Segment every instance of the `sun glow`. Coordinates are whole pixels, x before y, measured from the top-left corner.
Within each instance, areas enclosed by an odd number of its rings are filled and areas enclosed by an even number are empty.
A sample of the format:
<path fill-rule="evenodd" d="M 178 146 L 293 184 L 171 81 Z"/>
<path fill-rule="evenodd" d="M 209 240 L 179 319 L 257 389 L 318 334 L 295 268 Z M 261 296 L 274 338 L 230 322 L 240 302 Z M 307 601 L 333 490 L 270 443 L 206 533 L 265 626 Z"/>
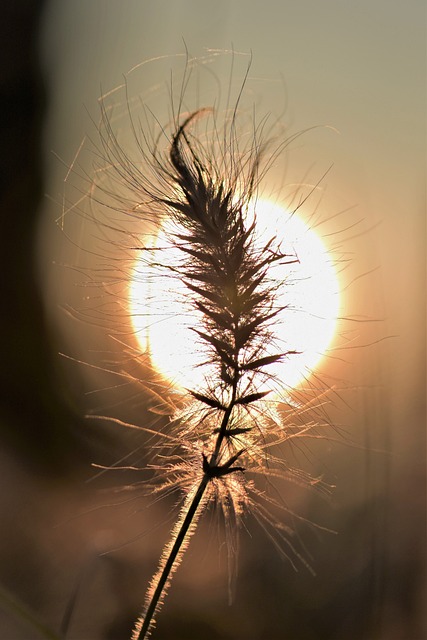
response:
<path fill-rule="evenodd" d="M 266 200 L 258 200 L 249 213 L 249 218 L 256 215 L 257 238 L 261 244 L 276 236 L 282 252 L 297 258 L 298 262 L 273 266 L 269 272 L 271 279 L 278 284 L 277 306 L 286 306 L 281 319 L 273 328 L 276 337 L 271 353 L 289 351 L 298 352 L 269 367 L 269 372 L 274 373 L 283 389 L 296 388 L 318 365 L 334 337 L 339 309 L 339 289 L 337 275 L 330 256 L 318 235 L 297 216 Z M 136 261 L 129 288 L 129 304 L 134 332 L 141 350 L 149 354 L 153 365 L 160 374 L 179 388 L 195 388 L 202 384 L 209 366 L 205 365 L 206 355 L 198 350 L 197 335 L 190 329 L 199 326 L 200 317 L 187 301 L 188 291 L 179 274 L 180 251 L 171 245 L 164 231 L 160 230 L 156 237 L 152 237 L 151 244 L 154 249 L 148 261 L 145 253 Z M 162 256 L 167 256 L 168 264 L 177 264 L 178 274 L 172 277 L 159 276 L 158 264 L 162 262 Z"/>

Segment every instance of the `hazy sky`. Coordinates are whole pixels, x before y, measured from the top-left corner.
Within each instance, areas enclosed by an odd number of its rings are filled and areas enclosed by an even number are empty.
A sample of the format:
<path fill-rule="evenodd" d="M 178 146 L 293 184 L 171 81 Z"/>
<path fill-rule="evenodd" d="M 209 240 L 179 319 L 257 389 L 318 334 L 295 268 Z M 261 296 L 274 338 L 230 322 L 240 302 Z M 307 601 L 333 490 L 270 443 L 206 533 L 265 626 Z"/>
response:
<path fill-rule="evenodd" d="M 285 179 L 302 179 L 308 170 L 312 180 L 333 166 L 326 179 L 323 206 L 328 217 L 348 208 L 349 212 L 336 220 L 337 228 L 359 224 L 343 233 L 351 264 L 346 272 L 345 314 L 376 320 L 354 326 L 357 345 L 380 341 L 372 350 L 358 349 L 341 354 L 350 365 L 346 373 L 353 396 L 348 403 L 358 442 L 368 436 L 358 424 L 376 426 L 378 449 L 392 451 L 392 456 L 379 457 L 371 470 L 372 493 L 386 482 L 391 496 L 388 527 L 394 549 L 409 549 L 419 529 L 422 508 L 405 499 L 423 495 L 424 486 L 425 440 L 425 301 L 426 8 L 424 0 L 405 2 L 385 0 L 302 0 L 298 1 L 204 0 L 121 0 L 51 0 L 47 5 L 40 45 L 49 93 L 49 110 L 45 130 L 47 199 L 40 234 L 41 274 L 47 290 L 48 306 L 78 350 L 94 346 L 101 330 L 96 329 L 84 343 L 85 326 L 71 323 L 59 305 L 78 304 L 76 296 L 85 294 L 72 287 L 73 270 L 65 274 L 53 261 L 76 265 L 79 243 L 88 241 L 68 223 L 78 247 L 66 242 L 53 221 L 60 216 L 65 169 L 58 156 L 70 164 L 83 137 L 98 118 L 98 97 L 122 83 L 124 74 L 143 61 L 169 55 L 163 62 L 151 62 L 138 70 L 141 94 L 149 96 L 150 87 L 161 85 L 156 95 L 159 112 L 167 112 L 170 69 L 180 74 L 184 44 L 193 56 L 204 56 L 207 50 L 233 50 L 253 54 L 248 95 L 259 111 L 281 113 L 293 132 L 313 126 L 321 127 L 304 138 L 291 153 Z M 230 56 L 214 68 L 217 80 L 228 83 Z M 343 457 L 339 487 L 356 484 Z M 410 532 L 403 541 L 398 524 L 404 522 Z M 357 454 L 357 473 L 364 473 L 362 454 Z M 272 176 L 282 181 L 280 165 Z"/>
<path fill-rule="evenodd" d="M 420 360 L 419 345 L 407 335 L 424 335 L 424 264 L 425 218 L 424 214 L 425 138 L 425 2 L 351 1 L 254 2 L 242 0 L 212 2 L 198 1 L 72 1 L 54 0 L 48 4 L 42 38 L 42 53 L 50 90 L 50 111 L 46 130 L 47 164 L 51 178 L 46 191 L 60 200 L 64 169 L 50 150 L 70 162 L 84 134 L 91 128 L 90 118 L 98 119 L 98 96 L 119 84 L 128 70 L 146 59 L 184 52 L 183 40 L 192 55 L 204 55 L 207 49 L 231 49 L 253 54 L 251 77 L 259 80 L 261 107 L 268 112 L 286 104 L 285 119 L 294 131 L 317 125 L 331 125 L 339 134 L 324 130 L 309 137 L 291 172 L 301 176 L 314 164 L 318 175 L 333 164 L 326 184 L 332 212 L 355 206 L 355 216 L 369 232 L 357 250 L 368 252 L 369 256 L 356 256 L 358 274 L 378 267 L 367 309 L 365 299 L 354 312 L 384 318 L 384 335 L 400 335 L 393 348 L 393 359 L 397 352 L 400 363 L 398 393 L 407 393 L 400 385 L 412 385 L 411 368 Z M 170 69 L 175 63 L 172 57 L 160 69 L 158 64 L 146 65 L 140 74 L 142 94 L 157 82 L 167 87 Z M 52 207 L 41 237 L 50 238 L 55 211 Z M 49 270 L 51 254 L 47 249 L 44 268 Z M 229 60 L 224 67 L 229 74 Z M 250 86 L 256 91 L 256 81 Z"/>
<path fill-rule="evenodd" d="M 82 139 L 98 118 L 98 96 L 120 84 L 128 70 L 147 59 L 184 53 L 184 41 L 191 55 L 204 55 L 209 48 L 252 52 L 250 95 L 263 110 L 284 111 L 292 131 L 318 125 L 331 126 L 306 137 L 290 161 L 289 175 L 296 180 L 312 167 L 312 180 L 334 165 L 327 177 L 326 203 L 332 215 L 343 209 L 354 208 L 354 215 L 342 223 L 361 221 L 356 231 L 363 235 L 347 249 L 353 253 L 352 278 L 374 269 L 374 273 L 349 289 L 344 313 L 375 318 L 383 323 L 374 338 L 395 336 L 382 356 L 380 369 L 387 371 L 391 410 L 398 434 L 402 433 L 399 426 L 424 389 L 425 313 L 425 12 L 424 2 L 355 1 L 250 2 L 242 0 L 213 2 L 188 1 L 55 1 L 48 3 L 41 43 L 51 101 L 46 130 L 47 193 L 61 202 L 65 169 L 51 151 L 70 163 Z M 61 213 L 59 204 L 48 206 L 41 235 L 43 278 L 53 280 L 52 305 L 66 304 L 72 295 L 50 265 L 66 252 L 52 221 Z M 171 68 L 182 68 L 182 58 L 168 58 L 162 63 L 149 63 L 137 73 L 142 95 L 157 83 L 165 88 L 159 92 L 159 109 L 165 109 Z M 228 81 L 230 62 L 226 60 L 215 71 L 220 81 Z M 369 341 L 371 327 L 361 330 L 360 342 Z M 280 166 L 274 175 L 280 179 Z"/>

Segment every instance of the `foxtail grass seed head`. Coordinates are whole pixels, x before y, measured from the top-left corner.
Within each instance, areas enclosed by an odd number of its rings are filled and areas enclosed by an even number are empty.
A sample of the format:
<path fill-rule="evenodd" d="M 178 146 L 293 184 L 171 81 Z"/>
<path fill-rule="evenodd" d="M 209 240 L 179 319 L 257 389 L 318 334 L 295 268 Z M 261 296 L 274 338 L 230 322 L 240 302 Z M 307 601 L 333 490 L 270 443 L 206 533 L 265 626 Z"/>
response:
<path fill-rule="evenodd" d="M 278 139 L 267 117 L 260 119 L 252 112 L 240 121 L 240 102 L 249 76 L 249 64 L 233 104 L 230 95 L 222 113 L 215 104 L 186 109 L 189 78 L 196 72 L 197 62 L 188 59 L 177 98 L 173 99 L 170 122 L 160 122 L 143 103 L 138 105 L 128 96 L 128 129 L 132 132 L 135 154 L 125 148 L 116 130 L 114 113 L 102 99 L 98 150 L 99 162 L 91 195 L 95 216 L 103 211 L 109 217 L 105 227 L 113 228 L 115 216 L 130 219 L 132 227 L 128 251 L 139 256 L 139 277 L 147 280 L 147 295 L 161 316 L 162 300 L 155 300 L 159 281 L 169 283 L 164 295 L 179 296 L 185 313 L 196 319 L 188 331 L 198 358 L 197 383 L 188 385 L 164 412 L 171 414 L 168 432 L 159 432 L 150 468 L 154 475 L 150 489 L 164 495 L 176 491 L 181 497 L 181 510 L 147 593 L 144 610 L 134 629 L 133 640 L 148 637 L 173 575 L 204 510 L 214 504 L 224 513 L 225 532 L 230 548 L 230 569 L 233 574 L 239 525 L 249 509 L 279 550 L 293 564 L 306 563 L 290 534 L 290 524 L 277 521 L 271 511 L 279 509 L 292 520 L 296 518 L 284 501 L 270 495 L 266 486 L 275 479 L 310 486 L 327 495 L 329 489 L 321 480 L 313 480 L 304 471 L 292 468 L 277 452 L 280 445 L 321 427 L 309 418 L 309 409 L 289 400 L 286 380 L 280 380 L 278 364 L 298 356 L 298 349 L 283 345 L 275 330 L 287 322 L 286 288 L 294 285 L 272 277 L 277 265 L 290 269 L 299 259 L 295 251 L 287 251 L 278 231 L 269 237 L 257 235 L 257 201 L 268 171 L 294 136 Z M 161 235 L 160 246 L 154 239 Z M 152 435 L 155 431 L 141 426 Z"/>

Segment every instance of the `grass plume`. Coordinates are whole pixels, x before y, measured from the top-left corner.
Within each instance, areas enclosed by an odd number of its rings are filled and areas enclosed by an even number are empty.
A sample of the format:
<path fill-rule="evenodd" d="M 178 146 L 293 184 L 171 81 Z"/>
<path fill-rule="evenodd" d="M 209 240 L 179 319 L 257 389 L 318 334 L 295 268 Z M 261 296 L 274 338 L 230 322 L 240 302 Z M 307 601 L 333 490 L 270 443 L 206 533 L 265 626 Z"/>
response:
<path fill-rule="evenodd" d="M 259 447 L 264 447 L 266 438 L 265 423 L 256 416 L 262 412 L 260 405 L 271 390 L 262 390 L 262 381 L 269 364 L 289 355 L 280 353 L 268 354 L 268 347 L 272 341 L 271 324 L 283 309 L 275 307 L 274 286 L 268 282 L 268 267 L 277 261 L 289 261 L 289 256 L 283 255 L 272 240 L 258 249 L 254 241 L 254 223 L 248 227 L 245 223 L 246 208 L 253 197 L 262 151 L 252 153 L 245 166 L 243 195 L 236 192 L 234 177 L 229 182 L 203 154 L 203 148 L 192 142 L 188 133 L 192 122 L 201 112 L 193 112 L 179 126 L 171 141 L 168 166 L 160 168 L 171 186 L 170 196 L 160 198 L 175 226 L 171 239 L 183 254 L 182 273 L 191 301 L 202 315 L 203 331 L 194 329 L 213 369 L 203 392 L 189 389 L 193 411 L 199 423 L 193 433 L 189 425 L 182 424 L 187 442 L 194 451 L 192 463 L 183 473 L 190 473 L 185 482 L 190 484 L 183 508 L 148 594 L 145 612 L 134 633 L 134 640 L 146 637 L 173 571 L 178 564 L 203 507 L 214 498 L 238 517 L 247 501 L 245 472 L 252 459 L 257 459 Z M 243 168 L 240 164 L 237 169 L 241 181 Z"/>
<path fill-rule="evenodd" d="M 202 514 L 212 504 L 223 510 L 225 532 L 230 549 L 237 550 L 238 532 L 243 516 L 249 509 L 285 558 L 306 563 L 293 542 L 289 526 L 276 521 L 270 511 L 274 507 L 294 516 L 284 503 L 269 494 L 259 478 L 276 479 L 312 486 L 322 493 L 329 491 L 325 484 L 292 467 L 275 454 L 276 447 L 313 430 L 317 426 L 305 417 L 306 410 L 289 403 L 281 412 L 277 406 L 285 400 L 279 392 L 287 380 L 278 380 L 270 367 L 295 355 L 295 351 L 281 348 L 274 330 L 278 323 L 286 322 L 286 305 L 278 303 L 277 291 L 287 283 L 277 282 L 270 274 L 277 264 L 292 264 L 299 259 L 281 249 L 281 238 L 273 237 L 261 241 L 257 235 L 256 201 L 262 181 L 276 159 L 295 136 L 281 141 L 269 136 L 268 117 L 258 121 L 253 116 L 250 130 L 239 127 L 239 104 L 249 71 L 249 65 L 237 98 L 220 124 L 217 108 L 209 106 L 186 111 L 183 107 L 188 78 L 185 74 L 180 99 L 169 125 L 159 125 L 157 136 L 129 111 L 130 127 L 139 157 L 132 156 L 118 139 L 112 115 L 101 102 L 102 116 L 98 154 L 104 163 L 98 172 L 100 190 L 94 189 L 91 202 L 125 214 L 133 220 L 165 233 L 168 249 L 142 243 L 136 232 L 137 246 L 146 263 L 148 273 L 169 279 L 171 292 L 176 281 L 184 282 L 186 303 L 199 319 L 193 328 L 194 346 L 202 355 L 203 382 L 186 389 L 182 402 L 172 412 L 168 437 L 158 434 L 162 447 L 155 448 L 153 489 L 161 494 L 181 493 L 181 509 L 146 595 L 144 607 L 131 638 L 139 640 L 149 637 L 172 578 Z M 229 552 L 231 566 L 236 554 Z M 255 217 L 249 213 L 255 202 Z"/>

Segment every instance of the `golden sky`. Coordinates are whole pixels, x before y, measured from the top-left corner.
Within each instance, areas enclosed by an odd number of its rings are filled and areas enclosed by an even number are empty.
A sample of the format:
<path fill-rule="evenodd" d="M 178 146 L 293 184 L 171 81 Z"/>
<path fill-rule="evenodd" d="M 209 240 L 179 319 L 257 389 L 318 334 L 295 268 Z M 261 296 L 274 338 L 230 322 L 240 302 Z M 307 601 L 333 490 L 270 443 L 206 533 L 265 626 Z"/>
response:
<path fill-rule="evenodd" d="M 332 215 L 343 209 L 354 208 L 354 214 L 340 224 L 360 221 L 353 235 L 360 234 L 360 238 L 344 248 L 354 255 L 348 279 L 376 270 L 349 291 L 345 313 L 383 321 L 374 337 L 394 336 L 385 352 L 392 402 L 399 404 L 400 419 L 404 418 L 405 399 L 421 393 L 425 310 L 424 263 L 425 224 L 424 209 L 425 105 L 425 26 L 423 2 L 413 2 L 409 8 L 401 3 L 340 1 L 283 3 L 270 1 L 188 2 L 58 2 L 48 3 L 41 43 L 44 63 L 51 87 L 50 114 L 46 129 L 46 162 L 50 177 L 46 192 L 60 200 L 64 170 L 51 150 L 69 164 L 91 124 L 90 118 L 98 119 L 98 97 L 121 83 L 125 74 L 138 63 L 160 56 L 172 56 L 161 62 L 146 65 L 137 77 L 142 94 L 159 83 L 157 108 L 165 110 L 170 69 L 182 69 L 182 56 L 185 44 L 192 56 L 204 56 L 207 50 L 234 50 L 252 54 L 250 101 L 254 96 L 259 112 L 281 111 L 292 132 L 315 126 L 320 129 L 307 136 L 291 157 L 284 180 L 300 180 L 310 168 L 313 181 L 332 165 L 326 180 L 325 203 Z M 52 233 L 57 248 L 61 242 L 50 224 L 59 211 L 50 210 L 41 237 L 48 246 Z M 42 272 L 49 278 L 57 278 L 50 268 L 52 251 L 43 249 Z M 214 69 L 221 81 L 229 76 L 230 61 L 225 58 Z M 274 169 L 273 179 L 282 180 L 281 166 Z"/>
<path fill-rule="evenodd" d="M 350 262 L 343 275 L 346 285 L 344 314 L 359 321 L 342 325 L 350 349 L 338 352 L 339 360 L 331 360 L 329 376 L 344 377 L 350 409 L 344 421 L 350 425 L 351 437 L 363 446 L 389 452 L 384 457 L 360 458 L 353 452 L 348 459 L 328 461 L 338 477 L 338 494 L 341 504 L 359 499 L 369 482 L 368 498 L 378 491 L 388 493 L 390 544 L 410 549 L 423 508 L 425 461 L 425 198 L 426 108 L 425 3 L 419 0 L 410 2 L 331 0 L 294 2 L 237 0 L 156 2 L 93 0 L 56 0 L 47 4 L 41 46 L 50 92 L 49 115 L 45 131 L 47 192 L 57 203 L 47 203 L 40 231 L 40 274 L 46 286 L 48 307 L 78 357 L 84 358 L 84 350 L 102 344 L 99 330 L 78 328 L 57 309 L 62 305 L 78 306 L 82 293 L 72 288 L 72 276 L 52 267 L 52 261 L 74 264 L 85 258 L 77 247 L 68 245 L 53 221 L 59 216 L 65 170 L 58 157 L 70 164 L 82 139 L 98 118 L 98 97 L 121 83 L 125 73 L 141 62 L 166 56 L 164 60 L 147 64 L 136 73 L 141 92 L 151 100 L 150 88 L 159 85 L 154 102 L 162 113 L 168 113 L 167 89 L 171 71 L 180 74 L 184 44 L 192 56 L 205 56 L 208 50 L 232 50 L 253 56 L 248 87 L 259 112 L 279 113 L 292 132 L 318 126 L 294 147 L 282 174 L 280 163 L 272 173 L 272 180 L 301 181 L 308 170 L 312 181 L 332 167 L 325 180 L 322 216 L 336 220 L 325 227 L 327 234 L 340 231 L 343 251 Z M 230 72 L 230 57 L 217 61 L 214 76 L 227 83 Z M 70 217 L 67 229 L 78 245 L 85 242 L 83 232 Z M 420 496 L 418 501 L 407 501 L 408 496 Z M 396 524 L 408 523 L 403 533 Z M 364 476 L 369 465 L 371 477 Z"/>

